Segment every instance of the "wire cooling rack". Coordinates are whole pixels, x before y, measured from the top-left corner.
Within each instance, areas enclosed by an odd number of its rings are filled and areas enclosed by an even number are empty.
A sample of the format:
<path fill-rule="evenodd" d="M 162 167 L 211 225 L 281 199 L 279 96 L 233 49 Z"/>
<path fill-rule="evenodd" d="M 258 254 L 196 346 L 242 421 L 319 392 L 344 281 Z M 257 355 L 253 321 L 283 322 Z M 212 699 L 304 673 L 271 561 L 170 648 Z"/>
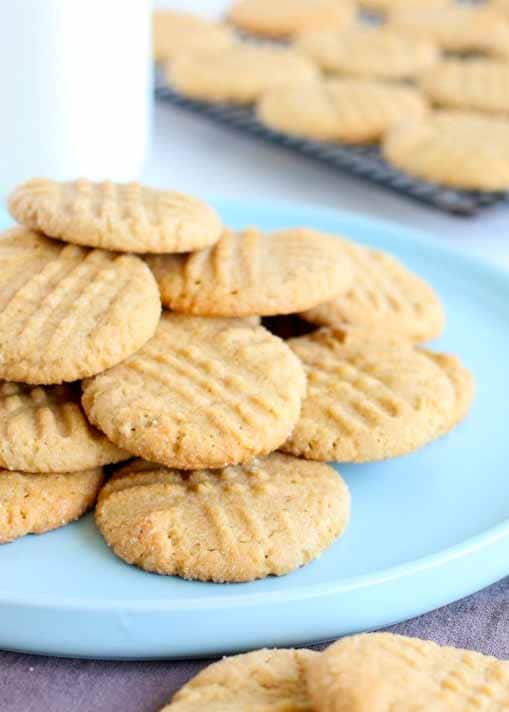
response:
<path fill-rule="evenodd" d="M 211 103 L 182 96 L 168 86 L 161 72 L 156 72 L 156 97 L 246 134 L 300 154 L 344 173 L 348 173 L 445 212 L 463 216 L 473 216 L 483 209 L 507 199 L 509 193 L 469 191 L 452 189 L 433 183 L 411 177 L 391 166 L 383 159 L 377 146 L 353 146 L 308 140 L 295 137 L 266 128 L 258 121 L 252 108 L 216 103 Z"/>

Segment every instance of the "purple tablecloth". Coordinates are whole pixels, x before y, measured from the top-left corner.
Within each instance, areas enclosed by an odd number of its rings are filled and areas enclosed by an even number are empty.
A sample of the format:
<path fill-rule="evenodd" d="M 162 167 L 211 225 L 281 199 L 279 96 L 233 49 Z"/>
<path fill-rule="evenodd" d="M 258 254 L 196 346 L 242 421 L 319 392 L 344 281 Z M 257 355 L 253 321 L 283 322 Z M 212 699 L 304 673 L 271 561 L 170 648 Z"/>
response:
<path fill-rule="evenodd" d="M 157 712 L 183 683 L 205 665 L 205 661 L 181 662 L 112 662 L 63 660 L 9 653 L 0 653 L 0 712 Z M 469 648 L 502 658 L 509 658 L 509 577 L 485 590 L 457 603 L 391 628 L 393 632 L 435 640 L 440 643 Z"/>

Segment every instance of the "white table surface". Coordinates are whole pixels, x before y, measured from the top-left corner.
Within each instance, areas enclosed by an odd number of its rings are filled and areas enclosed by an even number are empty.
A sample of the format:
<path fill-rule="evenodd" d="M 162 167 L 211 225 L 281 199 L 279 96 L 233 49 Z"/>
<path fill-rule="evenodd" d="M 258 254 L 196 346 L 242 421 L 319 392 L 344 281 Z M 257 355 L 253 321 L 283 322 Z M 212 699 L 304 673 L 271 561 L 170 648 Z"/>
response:
<path fill-rule="evenodd" d="M 509 202 L 486 210 L 477 217 L 469 218 L 449 216 L 352 177 L 344 176 L 303 157 L 293 155 L 284 149 L 267 145 L 165 103 L 157 102 L 155 108 L 152 146 L 148 158 L 144 178 L 150 185 L 172 187 L 204 197 L 217 196 L 292 201 L 357 212 L 425 230 L 451 244 L 476 253 L 509 269 Z M 181 8 L 214 16 L 221 12 L 227 3 L 222 0 L 202 0 L 195 2 L 180 0 L 159 0 L 155 5 Z"/>

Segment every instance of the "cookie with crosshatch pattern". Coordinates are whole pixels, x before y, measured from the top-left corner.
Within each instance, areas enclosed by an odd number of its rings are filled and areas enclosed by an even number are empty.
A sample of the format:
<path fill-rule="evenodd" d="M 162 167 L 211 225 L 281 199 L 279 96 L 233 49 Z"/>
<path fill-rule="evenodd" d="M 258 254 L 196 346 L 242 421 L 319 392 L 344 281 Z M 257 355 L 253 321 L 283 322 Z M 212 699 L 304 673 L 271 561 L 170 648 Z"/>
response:
<path fill-rule="evenodd" d="M 388 27 L 409 35 L 434 41 L 443 50 L 460 54 L 478 52 L 490 55 L 507 57 L 509 50 L 509 23 L 504 16 L 488 3 L 472 3 L 450 2 L 443 5 L 421 3 L 420 5 L 401 3 L 389 16 Z"/>
<path fill-rule="evenodd" d="M 409 270 L 393 256 L 386 253 L 342 238 L 341 245 L 351 262 L 353 270 L 353 277 L 351 287 L 331 301 L 319 305 L 300 314 L 304 319 L 317 325 L 338 328 L 348 325 L 375 328 L 382 324 L 385 329 L 404 335 L 414 342 L 422 342 L 439 336 L 444 327 L 445 319 L 444 310 L 437 296 L 430 285 Z"/>
<path fill-rule="evenodd" d="M 272 453 L 267 457 L 254 460 L 244 465 L 215 470 L 181 471 L 142 461 L 136 461 L 122 468 L 102 490 L 96 512 L 98 527 L 115 554 L 126 561 L 149 571 L 191 579 L 220 582 L 239 582 L 286 574 L 316 558 L 345 531 L 349 518 L 350 500 L 346 485 L 336 471 L 322 463 L 307 462 L 281 453 Z"/>
<path fill-rule="evenodd" d="M 379 141 L 386 131 L 402 122 L 419 120 L 429 112 L 429 105 L 420 92 L 414 87 L 355 78 L 337 78 L 277 87 L 264 93 L 256 105 L 257 116 L 261 123 L 276 131 L 311 139 L 337 141 L 354 144 L 369 143 Z"/>
<path fill-rule="evenodd" d="M 271 0 L 236 0 L 230 8 L 228 18 L 236 27 L 248 33 L 275 38 L 283 38 L 294 37 L 303 32 L 325 28 L 340 30 L 344 29 L 353 23 L 355 14 L 354 3 L 349 0 L 286 0 L 279 0 L 275 3 Z"/>
<path fill-rule="evenodd" d="M 456 416 L 457 400 L 453 383 L 443 368 L 415 347 L 404 337 L 387 332 L 353 327 L 342 331 L 322 329 L 309 335 L 290 340 L 288 344 L 303 363 L 307 374 L 308 385 L 299 420 L 288 440 L 281 449 L 294 455 L 314 460 L 346 462 L 365 462 L 381 460 L 409 453 L 437 438 L 450 428 Z"/>
<path fill-rule="evenodd" d="M 234 42 L 235 38 L 231 29 L 223 23 L 211 20 L 191 13 L 176 11 L 167 8 L 158 10 L 153 13 L 153 45 L 155 59 L 159 61 L 173 59 L 179 52 L 200 49 L 221 49 L 228 46 Z"/>
<path fill-rule="evenodd" d="M 165 312 L 155 335 L 143 348 L 117 366 L 84 383 L 82 403 L 89 420 L 103 431 L 112 442 L 138 456 L 173 467 L 188 469 L 211 468 L 246 462 L 258 455 L 264 455 L 278 448 L 288 436 L 297 421 L 305 388 L 305 374 L 299 361 L 285 343 L 262 327 L 240 320 L 187 316 Z"/>
<path fill-rule="evenodd" d="M 52 384 L 78 380 L 102 371 L 121 361 L 140 348 L 154 333 L 160 317 L 161 305 L 157 285 L 147 265 L 138 257 L 79 247 L 50 239 L 19 226 L 4 232 L 0 243 L 0 378 L 9 381 L 18 381 L 33 384 Z"/>
<path fill-rule="evenodd" d="M 88 423 L 80 404 L 81 389 L 79 384 L 34 387 L 12 382 L 0 382 L 0 466 L 7 469 L 28 472 L 72 472 L 121 461 L 130 458 L 129 454 L 108 441 L 106 437 Z"/>
<path fill-rule="evenodd" d="M 249 710 L 253 712 L 312 712 L 311 703 L 308 696 L 305 675 L 306 666 L 318 653 L 304 649 L 294 650 L 260 650 L 227 658 L 208 666 L 181 688 L 174 696 L 171 703 L 163 708 L 162 712 L 200 712 L 204 710 L 211 712 L 245 712 Z"/>
<path fill-rule="evenodd" d="M 491 712 L 505 712 L 509 707 L 509 663 L 473 651 L 441 646 L 431 641 L 385 633 L 374 633 L 343 638 L 312 659 L 307 668 L 308 688 L 313 708 L 317 712 L 416 712 L 421 709 L 439 712 L 465 712 L 472 710 Z"/>
<path fill-rule="evenodd" d="M 38 474 L 4 470 L 0 469 L 0 544 L 7 543 L 28 534 L 40 534 L 63 526 L 78 518 L 94 506 L 99 491 L 103 483 L 102 467 L 69 473 Z"/>
<path fill-rule="evenodd" d="M 361 8 L 369 12 L 381 13 L 387 15 L 401 7 L 419 7 L 426 8 L 435 7 L 439 8 L 448 6 L 451 2 L 451 0 L 360 0 L 360 4 Z"/>
<path fill-rule="evenodd" d="M 431 101 L 439 106 L 457 109 L 469 110 L 506 117 L 509 115 L 509 63 L 498 60 L 482 59 L 472 59 L 468 61 L 453 59 L 449 59 L 441 62 L 431 71 L 424 74 L 420 79 L 420 86 Z"/>
<path fill-rule="evenodd" d="M 253 227 L 239 232 L 226 230 L 218 242 L 206 250 L 185 255 L 158 255 L 145 258 L 160 287 L 162 301 L 171 311 L 208 316 L 241 316 L 287 314 L 301 310 L 303 304 L 316 305 L 346 289 L 351 284 L 352 272 L 350 264 L 336 237 L 305 228 L 294 228 L 265 233 Z"/>
<path fill-rule="evenodd" d="M 167 65 L 167 77 L 170 84 L 183 95 L 210 102 L 230 102 L 236 104 L 251 104 L 265 91 L 273 87 L 316 79 L 319 75 L 319 70 L 309 58 L 292 48 L 244 43 L 239 43 L 220 51 L 193 51 L 180 54 L 175 61 Z"/>
<path fill-rule="evenodd" d="M 458 358 L 449 354 L 436 353 L 422 348 L 422 352 L 436 363 L 443 371 L 449 379 L 453 387 L 455 395 L 455 407 L 451 419 L 445 424 L 444 433 L 450 430 L 467 416 L 473 401 L 475 393 L 475 380 L 472 372 L 464 366 Z"/>
<path fill-rule="evenodd" d="M 387 132 L 382 143 L 382 154 L 389 163 L 410 175 L 432 182 L 466 190 L 501 191 L 509 189 L 509 122 L 502 118 L 460 111 L 437 111 L 417 121 L 398 125 Z"/>
<path fill-rule="evenodd" d="M 343 32 L 336 32 L 328 28 L 318 32 L 304 34 L 299 39 L 296 46 L 304 53 L 317 62 L 324 71 L 340 75 L 369 79 L 396 80 L 413 79 L 432 67 L 439 58 L 439 50 L 432 41 L 420 38 L 410 37 L 396 30 L 385 29 L 385 26 L 375 27 L 360 25 Z"/>
<path fill-rule="evenodd" d="M 158 190 L 135 183 L 94 182 L 85 179 L 63 182 L 41 178 L 35 178 L 18 186 L 8 198 L 8 208 L 13 217 L 28 228 L 40 231 L 46 235 L 74 244 L 124 252 L 146 253 L 157 252 L 184 252 L 202 248 L 215 242 L 221 234 L 222 224 L 218 215 L 212 208 L 196 198 L 169 190 Z"/>

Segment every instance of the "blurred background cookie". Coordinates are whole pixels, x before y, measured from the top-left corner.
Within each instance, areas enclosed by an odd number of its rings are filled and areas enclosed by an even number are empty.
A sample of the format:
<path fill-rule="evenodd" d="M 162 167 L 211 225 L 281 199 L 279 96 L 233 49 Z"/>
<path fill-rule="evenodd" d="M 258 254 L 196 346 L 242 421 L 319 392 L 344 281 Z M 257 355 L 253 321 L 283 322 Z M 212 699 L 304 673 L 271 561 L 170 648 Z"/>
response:
<path fill-rule="evenodd" d="M 359 26 L 339 33 L 329 29 L 313 33 L 309 32 L 301 36 L 296 45 L 301 51 L 313 59 L 324 70 L 330 73 L 370 79 L 393 80 L 402 80 L 415 78 L 435 64 L 439 57 L 438 49 L 431 40 L 408 36 L 396 30 L 387 29 L 383 26 L 379 27 Z"/>
<path fill-rule="evenodd" d="M 235 39 L 232 30 L 223 23 L 206 19 L 195 14 L 167 9 L 163 9 L 153 12 L 153 49 L 155 60 L 162 61 L 173 59 L 182 51 L 207 49 L 211 50 L 222 49 L 232 44 Z"/>
<path fill-rule="evenodd" d="M 170 84 L 184 95 L 205 100 L 243 104 L 253 103 L 265 90 L 275 86 L 314 79 L 318 76 L 318 71 L 313 62 L 301 54 L 290 48 L 267 46 L 258 46 L 245 43 L 238 44 L 221 51 L 204 51 L 190 52 L 179 55 L 173 64 L 168 66 L 167 74 Z"/>
<path fill-rule="evenodd" d="M 392 127 L 401 123 L 419 120 L 428 113 L 428 104 L 419 91 L 412 87 L 387 83 L 383 84 L 372 80 L 346 78 L 342 79 L 329 79 L 276 88 L 263 94 L 257 105 L 257 116 L 263 124 L 274 130 L 306 138 L 357 144 L 376 142 Z"/>
<path fill-rule="evenodd" d="M 279 0 L 275 2 L 268 0 L 235 0 L 228 11 L 228 18 L 238 29 L 252 34 L 275 38 L 288 38 L 310 30 L 325 28 L 340 30 L 352 23 L 355 15 L 355 4 L 349 0 Z"/>
<path fill-rule="evenodd" d="M 476 52 L 492 55 L 508 56 L 509 24 L 505 17 L 488 4 L 464 4 L 457 2 L 452 2 L 446 5 L 430 6 L 401 5 L 390 15 L 389 26 L 416 37 L 432 40 L 444 50 L 460 54 Z"/>
<path fill-rule="evenodd" d="M 509 188 L 509 122 L 503 119 L 462 112 L 451 112 L 441 111 L 428 116 L 412 124 L 408 123 L 397 126 L 387 133 L 382 146 L 383 155 L 389 162 L 409 174 L 440 184 L 474 190 L 505 190 Z"/>
<path fill-rule="evenodd" d="M 505 62 L 486 59 L 472 59 L 468 61 L 449 59 L 441 62 L 420 78 L 420 85 L 424 92 L 433 103 L 442 107 L 478 111 L 484 113 L 497 115 L 509 119 L 509 94 L 507 90 L 509 86 L 509 62 Z"/>

